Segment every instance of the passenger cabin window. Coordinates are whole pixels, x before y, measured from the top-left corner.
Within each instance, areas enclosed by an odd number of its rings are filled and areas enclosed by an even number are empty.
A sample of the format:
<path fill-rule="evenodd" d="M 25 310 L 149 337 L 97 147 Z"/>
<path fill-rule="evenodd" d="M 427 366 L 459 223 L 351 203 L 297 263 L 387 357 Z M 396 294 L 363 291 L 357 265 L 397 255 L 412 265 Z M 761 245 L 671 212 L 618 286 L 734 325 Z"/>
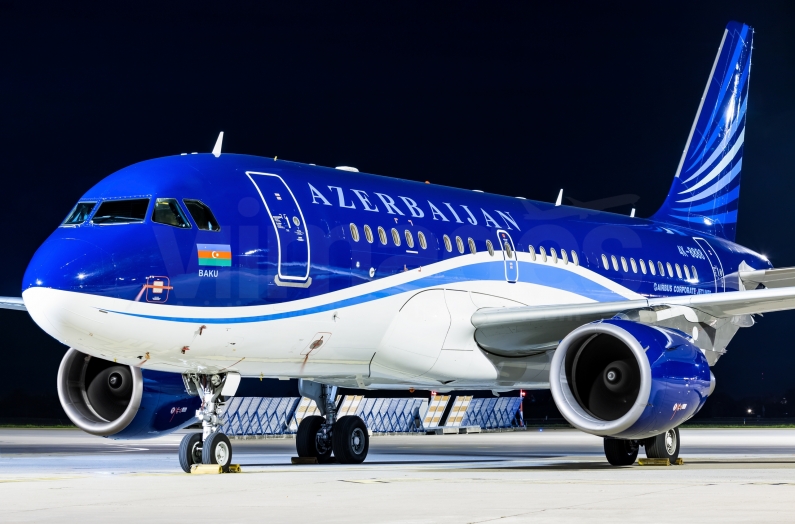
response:
<path fill-rule="evenodd" d="M 687 280 L 689 281 L 691 279 L 689 270 L 688 266 L 683 264 L 683 269 L 686 279 Z"/>
<path fill-rule="evenodd" d="M 698 281 L 698 275 L 695 266 L 691 266 L 691 271 L 692 277 L 694 281 Z"/>
<path fill-rule="evenodd" d="M 639 259 L 640 267 L 643 274 L 647 274 L 646 265 L 643 259 Z"/>
<path fill-rule="evenodd" d="M 609 266 L 607 257 L 603 254 L 602 253 L 601 257 L 604 269 L 607 270 L 609 269 Z"/>
<path fill-rule="evenodd" d="M 634 258 L 630 258 L 630 263 L 633 273 L 637 273 L 637 266 L 635 261 Z"/>
<path fill-rule="evenodd" d="M 671 265 L 668 261 L 666 264 L 668 272 L 669 277 L 673 278 L 673 270 Z"/>
<path fill-rule="evenodd" d="M 365 237 L 368 243 L 373 243 L 374 239 L 372 230 L 369 225 L 365 225 L 364 228 Z"/>
<path fill-rule="evenodd" d="M 567 253 L 565 249 L 561 249 L 561 258 L 565 266 L 566 265 L 568 264 L 568 257 Z"/>
<path fill-rule="evenodd" d="M 396 228 L 392 228 L 391 231 L 392 238 L 395 245 L 395 246 L 399 246 L 401 245 L 401 241 L 399 233 Z"/>
<path fill-rule="evenodd" d="M 409 230 L 405 230 L 404 233 L 407 245 L 407 247 L 412 248 L 414 247 L 414 239 L 412 234 Z"/>
<path fill-rule="evenodd" d="M 536 259 L 536 255 L 534 247 L 531 244 L 528 249 L 532 261 L 535 261 Z"/>
<path fill-rule="evenodd" d="M 656 274 L 655 265 L 653 261 L 649 260 L 648 262 L 649 270 L 652 276 L 655 276 Z"/>
<path fill-rule="evenodd" d="M 468 244 L 471 254 L 476 254 L 477 252 L 476 246 L 474 241 L 472 238 L 468 238 Z"/>
<path fill-rule="evenodd" d="M 457 236 L 456 239 L 456 245 L 458 250 L 460 254 L 463 254 L 464 252 L 464 246 L 461 237 Z"/>
<path fill-rule="evenodd" d="M 544 262 L 544 264 L 547 260 L 546 252 L 544 247 L 539 247 L 539 254 L 541 258 L 541 262 Z"/>
<path fill-rule="evenodd" d="M 509 242 L 506 241 L 504 244 L 504 248 L 506 256 L 509 260 L 513 258 L 513 252 Z"/>
<path fill-rule="evenodd" d="M 624 272 L 628 272 L 628 267 L 626 259 L 622 255 L 621 260 L 621 265 Z"/>
<path fill-rule="evenodd" d="M 102 202 L 92 220 L 92 223 L 99 224 L 113 224 L 140 223 L 144 221 L 149 203 L 149 199 L 130 199 L 128 200 L 111 200 Z"/>
<path fill-rule="evenodd" d="M 571 253 L 571 259 L 575 266 L 578 266 L 579 264 L 579 260 L 576 251 L 572 250 Z"/>
<path fill-rule="evenodd" d="M 74 208 L 63 223 L 63 225 L 77 225 L 85 222 L 97 203 L 95 202 L 79 202 Z"/>
<path fill-rule="evenodd" d="M 379 239 L 382 245 L 386 245 L 387 243 L 387 236 L 385 231 L 383 227 L 379 226 L 377 230 L 378 232 Z"/>
<path fill-rule="evenodd" d="M 658 269 L 660 274 L 660 276 L 665 276 L 665 270 L 661 261 L 658 261 L 657 264 Z"/>
<path fill-rule="evenodd" d="M 427 243 L 426 238 L 423 232 L 419 231 L 421 232 L 418 232 L 418 237 L 420 246 L 423 250 L 427 248 Z"/>
<path fill-rule="evenodd" d="M 486 240 L 486 245 L 490 256 L 494 256 L 494 249 L 491 241 L 490 240 Z M 445 237 L 446 243 L 449 243 L 449 238 Z"/>
<path fill-rule="evenodd" d="M 679 264 L 675 264 L 675 268 L 677 276 L 680 280 L 682 277 L 682 273 Z"/>
<path fill-rule="evenodd" d="M 611 260 L 613 268 L 616 271 L 618 271 L 618 265 L 617 258 L 613 255 L 611 255 Z"/>
<path fill-rule="evenodd" d="M 351 222 L 350 227 L 351 237 L 354 242 L 358 242 L 360 237 L 359 234 L 357 226 Z"/>
<path fill-rule="evenodd" d="M 556 264 L 558 259 L 556 250 L 553 248 L 551 248 L 550 251 L 550 255 L 552 259 L 552 263 L 555 264 Z"/>
<path fill-rule="evenodd" d="M 182 210 L 177 200 L 173 198 L 157 198 L 154 207 L 151 218 L 153 222 L 180 228 L 191 228 L 190 224 Z"/>
<path fill-rule="evenodd" d="M 445 248 L 447 252 L 451 252 L 452 250 L 452 245 L 450 239 L 448 235 L 444 235 L 443 238 Z"/>
<path fill-rule="evenodd" d="M 184 203 L 197 226 L 200 230 L 213 231 L 220 231 L 220 227 L 209 207 L 199 200 L 191 199 L 183 199 L 183 203 Z"/>

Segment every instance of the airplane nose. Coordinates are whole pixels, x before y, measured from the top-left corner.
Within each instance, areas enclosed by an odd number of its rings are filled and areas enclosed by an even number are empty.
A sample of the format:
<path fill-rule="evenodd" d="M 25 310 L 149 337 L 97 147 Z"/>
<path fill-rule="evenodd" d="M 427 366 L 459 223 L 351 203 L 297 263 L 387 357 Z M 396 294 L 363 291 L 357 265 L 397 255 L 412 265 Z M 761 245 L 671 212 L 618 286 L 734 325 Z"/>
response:
<path fill-rule="evenodd" d="M 112 259 L 109 254 L 97 246 L 87 241 L 74 238 L 54 238 L 50 237 L 37 251 L 29 264 L 24 277 L 22 291 L 35 287 L 41 287 L 80 292 L 105 294 L 115 287 Z"/>

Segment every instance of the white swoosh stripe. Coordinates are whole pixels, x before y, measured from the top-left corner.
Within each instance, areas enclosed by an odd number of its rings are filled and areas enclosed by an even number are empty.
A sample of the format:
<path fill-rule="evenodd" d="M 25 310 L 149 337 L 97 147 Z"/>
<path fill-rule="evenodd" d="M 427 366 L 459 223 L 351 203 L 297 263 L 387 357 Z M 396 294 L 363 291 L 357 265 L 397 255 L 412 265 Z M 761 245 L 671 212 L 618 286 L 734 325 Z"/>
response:
<path fill-rule="evenodd" d="M 744 142 L 744 133 L 745 129 L 743 129 L 733 147 L 728 153 L 715 167 L 709 174 L 692 187 L 681 192 L 679 194 L 691 193 L 705 185 L 718 176 L 721 172 L 734 158 Z M 721 149 L 715 153 L 721 153 L 725 150 Z"/>
<path fill-rule="evenodd" d="M 718 149 L 716 149 L 706 162 L 692 175 L 682 182 L 686 183 L 700 175 L 704 171 L 712 164 L 725 149 L 725 146 Z M 747 99 L 742 104 L 740 112 L 730 130 L 727 136 L 724 140 L 724 143 L 728 143 L 735 134 L 741 122 L 744 122 L 743 118 L 745 114 Z"/>
<path fill-rule="evenodd" d="M 677 201 L 677 203 L 683 203 L 690 202 L 702 199 L 715 193 L 730 183 L 740 172 L 742 164 L 742 158 L 733 169 L 712 186 L 700 194 L 694 196 L 683 200 Z"/>

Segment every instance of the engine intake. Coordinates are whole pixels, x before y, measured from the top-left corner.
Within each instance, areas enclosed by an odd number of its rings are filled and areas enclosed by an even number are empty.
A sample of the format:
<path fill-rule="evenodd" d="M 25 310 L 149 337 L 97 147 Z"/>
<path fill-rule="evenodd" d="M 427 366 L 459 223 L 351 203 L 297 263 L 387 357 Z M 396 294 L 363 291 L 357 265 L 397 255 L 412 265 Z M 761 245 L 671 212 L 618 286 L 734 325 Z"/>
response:
<path fill-rule="evenodd" d="M 572 425 L 583 431 L 597 435 L 627 438 L 642 438 L 658 434 L 677 426 L 694 415 L 699 410 L 714 387 L 714 380 L 705 357 L 686 335 L 676 330 L 647 325 L 625 320 L 611 319 L 581 326 L 573 331 L 561 341 L 552 360 L 550 370 L 550 388 L 559 411 Z"/>
<path fill-rule="evenodd" d="M 186 392 L 181 375 L 148 370 L 144 371 L 136 367 L 118 364 L 81 353 L 71 347 L 62 359 L 57 378 L 57 388 L 60 401 L 68 417 L 77 427 L 91 434 L 119 439 L 156 437 L 188 425 L 195 420 L 195 410 L 200 406 L 200 399 Z"/>

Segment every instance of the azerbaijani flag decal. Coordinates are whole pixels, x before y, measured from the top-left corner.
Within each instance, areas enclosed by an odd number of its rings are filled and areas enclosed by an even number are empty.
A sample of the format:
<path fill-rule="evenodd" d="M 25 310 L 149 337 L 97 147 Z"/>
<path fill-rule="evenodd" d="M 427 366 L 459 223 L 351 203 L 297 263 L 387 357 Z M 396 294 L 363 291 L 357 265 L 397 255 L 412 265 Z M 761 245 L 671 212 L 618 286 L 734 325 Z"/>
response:
<path fill-rule="evenodd" d="M 231 249 L 230 245 L 207 244 L 197 244 L 199 266 L 220 266 L 231 267 Z"/>

